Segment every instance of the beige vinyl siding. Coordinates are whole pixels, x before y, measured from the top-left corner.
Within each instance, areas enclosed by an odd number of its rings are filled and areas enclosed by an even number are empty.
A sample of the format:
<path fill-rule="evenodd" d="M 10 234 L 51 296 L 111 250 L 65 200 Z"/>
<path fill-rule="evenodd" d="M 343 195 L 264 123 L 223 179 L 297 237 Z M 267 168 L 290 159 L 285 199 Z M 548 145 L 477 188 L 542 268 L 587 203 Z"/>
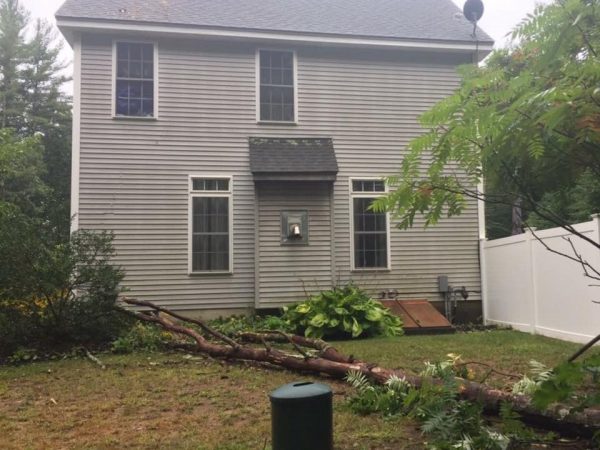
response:
<path fill-rule="evenodd" d="M 352 278 L 372 289 L 395 288 L 437 301 L 436 275 L 449 274 L 451 283 L 479 291 L 477 212 L 474 204 L 465 214 L 426 231 L 418 227 L 408 231 L 392 230 L 392 271 L 369 276 L 350 272 L 349 177 L 390 175 L 400 164 L 406 143 L 421 132 L 416 117 L 457 87 L 456 62 L 448 55 L 429 53 L 418 55 L 394 51 L 296 47 L 298 55 L 298 126 L 258 125 L 256 121 L 256 82 L 255 53 L 260 44 L 159 39 L 159 120 L 112 119 L 112 36 L 84 36 L 82 46 L 82 102 L 80 192 L 80 227 L 114 230 L 117 261 L 126 271 L 125 286 L 130 290 L 129 295 L 154 301 L 178 309 L 213 309 L 255 306 L 255 212 L 254 183 L 249 169 L 248 136 L 299 137 L 333 137 L 340 170 L 334 191 L 334 213 L 335 277 L 343 281 Z M 233 221 L 234 259 L 232 275 L 188 275 L 188 175 L 233 175 Z M 265 304 L 276 301 L 272 291 L 280 274 L 264 270 L 259 273 Z M 318 252 L 319 264 L 328 265 L 327 253 Z M 318 199 L 313 207 L 324 208 Z"/>
<path fill-rule="evenodd" d="M 301 300 L 305 297 L 305 293 L 314 293 L 332 286 L 331 268 L 331 239 L 330 190 L 329 183 L 314 182 L 310 183 L 291 182 L 281 183 L 265 182 L 259 184 L 258 192 L 259 198 L 259 287 L 260 303 L 262 307 L 274 307 Z M 302 211 L 308 211 L 309 225 L 309 245 L 281 245 L 281 211 Z"/>

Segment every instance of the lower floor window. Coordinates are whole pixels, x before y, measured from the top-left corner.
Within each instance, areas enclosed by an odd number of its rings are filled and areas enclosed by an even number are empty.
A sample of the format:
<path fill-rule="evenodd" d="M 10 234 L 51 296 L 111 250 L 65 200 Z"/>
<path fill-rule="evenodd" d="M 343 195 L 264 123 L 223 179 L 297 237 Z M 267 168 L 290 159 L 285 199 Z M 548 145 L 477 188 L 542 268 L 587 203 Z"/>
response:
<path fill-rule="evenodd" d="M 191 272 L 230 272 L 230 266 L 230 198 L 229 194 L 221 195 L 218 190 L 213 191 L 206 191 L 202 194 L 195 194 L 192 190 L 192 199 L 191 264 Z M 208 192 L 214 192 L 219 195 L 211 196 Z M 196 186 L 196 180 L 193 180 L 192 186 Z"/>
<path fill-rule="evenodd" d="M 388 268 L 388 237 L 387 214 L 377 212 L 370 210 L 370 206 L 375 199 L 374 197 L 353 197 L 353 225 L 354 269 L 383 269 Z"/>

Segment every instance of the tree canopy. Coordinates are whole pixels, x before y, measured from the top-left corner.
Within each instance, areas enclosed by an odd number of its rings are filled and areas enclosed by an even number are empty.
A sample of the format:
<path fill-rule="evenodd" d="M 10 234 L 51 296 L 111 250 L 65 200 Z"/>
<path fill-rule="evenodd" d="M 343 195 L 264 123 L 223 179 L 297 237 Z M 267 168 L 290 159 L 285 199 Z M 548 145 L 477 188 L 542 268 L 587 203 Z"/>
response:
<path fill-rule="evenodd" d="M 374 205 L 374 209 L 391 211 L 401 228 L 413 226 L 417 214 L 423 215 L 427 225 L 435 224 L 443 217 L 461 214 L 469 197 L 483 199 L 489 205 L 520 206 L 531 224 L 566 226 L 574 220 L 587 219 L 591 213 L 600 211 L 600 51 L 600 0 L 558 0 L 551 4 L 537 7 L 515 30 L 511 47 L 493 52 L 483 67 L 465 66 L 459 70 L 463 80 L 455 94 L 439 103 L 420 118 L 427 131 L 410 143 L 399 174 L 388 179 L 393 191 Z M 485 179 L 487 192 L 483 194 L 476 188 Z"/>
<path fill-rule="evenodd" d="M 19 208 L 26 218 L 38 221 L 38 226 L 50 229 L 58 240 L 67 240 L 69 236 L 70 214 L 71 105 L 62 88 L 68 79 L 62 72 L 66 65 L 58 58 L 61 48 L 56 39 L 56 32 L 44 21 L 32 21 L 29 14 L 17 0 L 0 0 L 0 203 L 8 203 Z"/>

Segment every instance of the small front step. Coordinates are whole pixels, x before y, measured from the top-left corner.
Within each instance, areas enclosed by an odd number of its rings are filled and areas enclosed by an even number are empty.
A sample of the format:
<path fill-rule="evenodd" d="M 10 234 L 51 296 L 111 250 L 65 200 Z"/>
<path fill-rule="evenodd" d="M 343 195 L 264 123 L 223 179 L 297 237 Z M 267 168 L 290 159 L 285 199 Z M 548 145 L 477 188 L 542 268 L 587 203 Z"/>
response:
<path fill-rule="evenodd" d="M 401 317 L 404 323 L 403 328 L 407 334 L 426 333 L 443 333 L 454 332 L 455 330 L 451 323 L 427 300 L 385 300 L 381 302 L 392 311 L 392 313 Z"/>

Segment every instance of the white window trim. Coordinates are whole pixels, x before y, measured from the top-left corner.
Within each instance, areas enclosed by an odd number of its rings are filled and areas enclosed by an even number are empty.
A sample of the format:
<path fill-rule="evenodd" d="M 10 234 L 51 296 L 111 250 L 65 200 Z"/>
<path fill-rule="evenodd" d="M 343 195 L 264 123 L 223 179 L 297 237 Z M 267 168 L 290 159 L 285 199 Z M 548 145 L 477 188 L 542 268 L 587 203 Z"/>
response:
<path fill-rule="evenodd" d="M 234 253 L 233 242 L 233 185 L 234 181 L 232 175 L 224 174 L 225 175 L 211 174 L 190 174 L 188 178 L 188 275 L 192 276 L 197 275 L 209 276 L 212 275 L 228 275 L 233 274 Z M 225 271 L 193 271 L 193 263 L 192 259 L 193 251 L 193 199 L 198 197 L 225 197 L 229 199 L 228 205 L 229 229 L 229 270 Z M 193 179 L 197 178 L 206 179 L 225 179 L 229 180 L 229 187 L 228 191 L 197 191 L 193 190 Z"/>
<path fill-rule="evenodd" d="M 298 64 L 297 51 L 286 48 L 267 48 L 261 47 L 256 49 L 255 57 L 256 89 L 256 121 L 258 124 L 277 125 L 297 125 L 299 121 L 298 116 L 298 88 L 299 84 L 298 79 Z M 294 121 L 271 121 L 261 120 L 260 111 L 260 51 L 270 51 L 289 52 L 293 54 L 294 97 Z"/>
<path fill-rule="evenodd" d="M 159 49 L 157 41 L 153 41 L 134 39 L 113 39 L 112 44 L 112 79 L 111 98 L 111 117 L 116 120 L 132 120 L 151 121 L 158 120 L 159 116 Z M 116 97 L 117 75 L 117 43 L 140 44 L 153 44 L 154 60 L 153 68 L 154 98 L 154 109 L 152 117 L 124 116 L 116 114 Z"/>
<path fill-rule="evenodd" d="M 387 261 L 387 267 L 373 268 L 361 268 L 355 266 L 354 222 L 354 209 L 353 198 L 372 198 L 381 197 L 390 192 L 387 184 L 384 184 L 385 188 L 385 192 L 353 192 L 353 181 L 359 181 L 363 180 L 368 181 L 374 180 L 378 181 L 382 181 L 382 177 L 356 176 L 354 177 L 349 177 L 349 198 L 350 230 L 350 250 L 351 270 L 354 272 L 388 272 L 392 270 L 391 257 L 391 245 L 390 214 L 386 212 L 386 229 Z"/>
<path fill-rule="evenodd" d="M 72 132 L 72 154 L 71 177 L 71 203 L 70 207 L 71 223 L 71 233 L 78 231 L 79 227 L 80 179 L 80 162 L 81 140 L 81 84 L 82 62 L 82 40 L 81 36 L 78 32 L 74 38 L 73 45 L 74 58 L 73 61 L 73 102 L 72 117 L 73 121 Z"/>

